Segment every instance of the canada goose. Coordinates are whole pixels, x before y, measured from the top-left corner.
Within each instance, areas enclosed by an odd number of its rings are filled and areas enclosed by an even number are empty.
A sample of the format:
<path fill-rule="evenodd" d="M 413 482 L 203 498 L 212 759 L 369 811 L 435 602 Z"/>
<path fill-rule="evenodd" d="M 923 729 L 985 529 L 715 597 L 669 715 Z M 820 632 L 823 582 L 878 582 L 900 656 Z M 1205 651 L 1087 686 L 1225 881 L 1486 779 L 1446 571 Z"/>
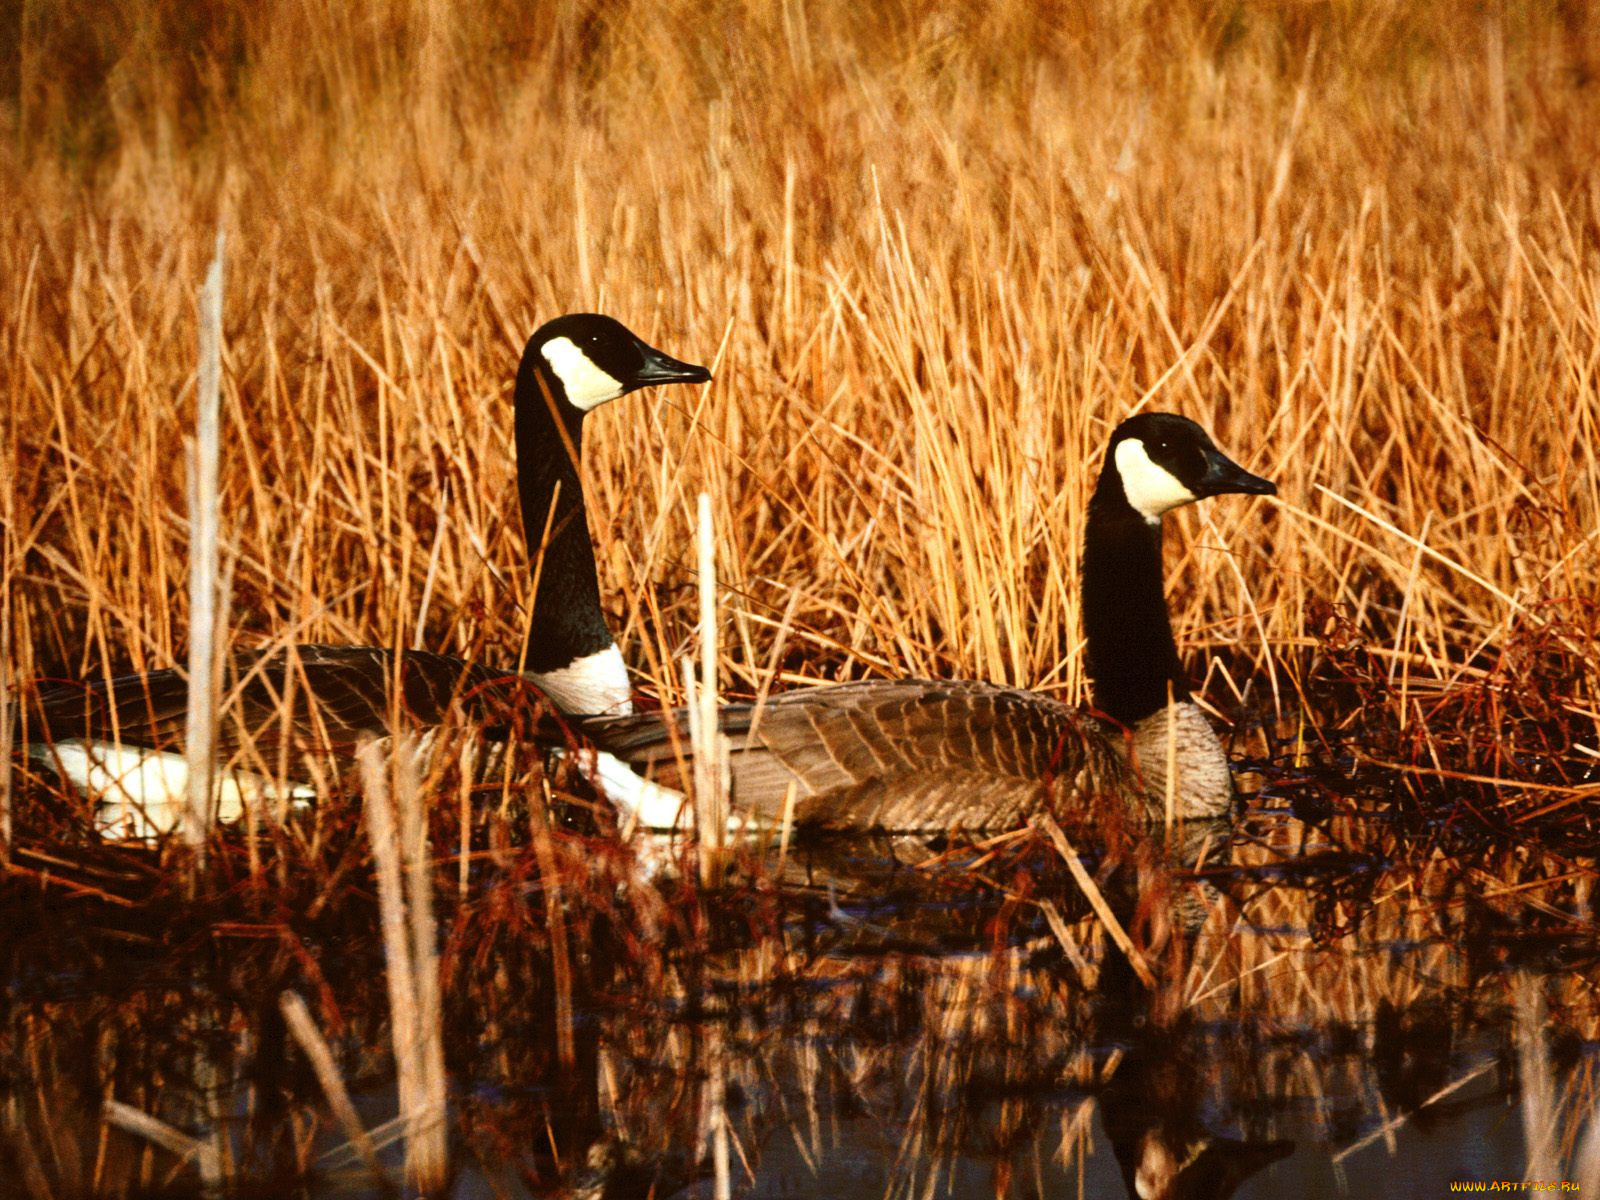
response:
<path fill-rule="evenodd" d="M 392 700 L 418 725 L 434 725 L 464 695 L 481 706 L 514 701 L 526 679 L 563 712 L 624 714 L 632 711 L 629 679 L 601 607 L 579 470 L 582 418 L 599 405 L 647 385 L 707 382 L 710 372 L 651 348 L 610 316 L 571 313 L 544 324 L 528 340 L 517 374 L 514 403 L 519 488 L 523 522 L 537 581 L 521 678 L 445 655 L 404 650 L 397 665 L 393 652 L 375 647 L 306 645 L 272 653 L 244 652 L 234 656 L 224 672 L 223 695 L 238 691 L 217 732 L 223 763 L 246 742 L 275 746 L 285 737 L 338 759 L 349 756 L 362 737 L 387 731 Z M 188 677 L 176 669 L 77 684 L 55 684 L 40 688 L 28 730 L 30 755 L 79 791 L 102 798 L 101 814 L 118 811 L 129 835 L 142 838 L 175 828 L 184 800 L 188 769 L 182 752 Z M 218 816 L 225 821 L 239 815 L 245 796 L 276 790 L 265 774 L 234 768 L 221 775 Z M 285 693 L 299 698 L 288 729 L 282 728 Z M 291 781 L 291 795 L 310 796 L 311 784 Z"/>
<path fill-rule="evenodd" d="M 1096 716 L 1039 694 L 977 682 L 869 681 L 782 693 L 760 708 L 738 704 L 722 711 L 719 728 L 730 738 L 730 800 L 735 822 L 769 826 L 780 821 L 788 804 L 794 824 L 823 830 L 928 833 L 1014 829 L 1051 802 L 1116 794 L 1132 799 L 1137 817 L 1157 819 L 1167 805 L 1169 760 L 1178 768 L 1169 788 L 1176 814 L 1186 819 L 1218 818 L 1228 811 L 1233 794 L 1227 759 L 1216 734 L 1191 699 L 1175 646 L 1163 591 L 1160 517 L 1175 507 L 1223 493 L 1275 494 L 1276 486 L 1228 460 L 1198 425 L 1182 416 L 1150 413 L 1130 418 L 1115 428 L 1089 509 L 1082 562 L 1083 615 Z M 686 716 L 669 712 L 586 720 L 577 724 L 596 749 L 614 801 L 626 796 L 625 770 L 649 779 L 632 819 L 647 829 L 670 830 L 685 820 L 680 794 L 690 772 Z"/>

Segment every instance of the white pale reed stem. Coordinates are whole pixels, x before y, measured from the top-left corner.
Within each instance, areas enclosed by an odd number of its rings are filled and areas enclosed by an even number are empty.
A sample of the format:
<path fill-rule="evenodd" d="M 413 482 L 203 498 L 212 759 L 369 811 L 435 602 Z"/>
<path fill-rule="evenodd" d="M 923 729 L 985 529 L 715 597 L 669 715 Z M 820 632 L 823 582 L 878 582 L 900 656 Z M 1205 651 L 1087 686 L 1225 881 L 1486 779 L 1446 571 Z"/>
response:
<path fill-rule="evenodd" d="M 411 935 L 417 1079 L 421 1109 L 408 1140 L 408 1178 L 431 1194 L 442 1186 L 447 1173 L 447 1146 L 445 1118 L 447 1088 L 442 1037 L 442 1008 L 432 891 L 434 878 L 416 746 L 406 737 L 398 746 L 396 797 L 399 813 Z"/>
<path fill-rule="evenodd" d="M 419 1109 L 420 1073 L 418 1067 L 415 981 L 412 969 L 412 945 L 405 909 L 398 821 L 390 791 L 388 771 L 381 743 L 370 739 L 359 749 L 358 760 L 380 909 L 380 926 L 385 949 L 386 981 L 390 1001 L 392 1042 L 396 1067 L 399 1110 L 405 1118 Z"/>
<path fill-rule="evenodd" d="M 406 1129 L 405 1173 L 407 1181 L 425 1194 L 437 1192 L 447 1173 L 447 1144 L 445 1134 L 445 1087 L 440 1006 L 431 898 L 432 885 L 414 745 L 409 737 L 394 738 L 395 787 L 392 793 L 381 741 L 369 739 L 358 752 L 368 831 L 377 882 L 400 1113 Z"/>
<path fill-rule="evenodd" d="M 718 643 L 714 533 L 709 495 L 703 492 L 698 495 L 697 524 L 699 617 L 701 660 L 699 685 L 691 687 L 687 699 L 691 715 L 691 739 L 694 749 L 696 822 L 702 882 L 711 883 L 719 869 L 727 826 L 727 790 L 725 740 L 718 727 L 718 702 L 717 679 Z"/>
<path fill-rule="evenodd" d="M 195 435 L 187 447 L 186 464 L 190 534 L 190 633 L 185 740 L 187 763 L 187 802 L 182 829 L 196 868 L 204 868 L 206 845 L 215 812 L 214 776 L 221 647 L 226 605 L 220 559 L 220 499 L 219 476 L 224 235 L 219 228 L 212 260 L 198 296 L 198 352 Z M 203 1055 L 196 1071 L 206 1109 L 204 1147 L 197 1158 L 203 1191 L 211 1195 L 221 1190 L 224 1152 L 217 1063 Z M 195 1014 L 202 1029 L 212 1025 L 205 1015 Z"/>
<path fill-rule="evenodd" d="M 185 737 L 188 773 L 185 839 L 201 862 L 211 823 L 219 664 L 217 626 L 220 606 L 219 519 L 220 393 L 224 235 L 218 231 L 215 253 L 199 295 L 199 354 L 195 435 L 187 454 L 190 537 L 190 570 L 189 591 L 191 627 L 188 667 L 188 697 Z"/>
<path fill-rule="evenodd" d="M 712 884 L 719 878 L 728 822 L 727 738 L 719 731 L 717 678 L 718 642 L 714 532 L 709 494 L 698 494 L 697 525 L 699 616 L 701 660 L 699 681 L 687 659 L 684 668 L 695 768 L 696 823 L 702 884 Z M 730 1152 L 725 1095 L 726 1057 L 721 1028 L 714 1025 L 708 1032 L 709 1072 L 705 1131 L 711 1142 L 714 1200 L 727 1200 L 731 1195 Z"/>
<path fill-rule="evenodd" d="M 13 738 L 11 708 L 10 666 L 11 660 L 10 611 L 9 596 L 0 591 L 0 864 L 9 864 L 13 839 L 11 754 Z"/>

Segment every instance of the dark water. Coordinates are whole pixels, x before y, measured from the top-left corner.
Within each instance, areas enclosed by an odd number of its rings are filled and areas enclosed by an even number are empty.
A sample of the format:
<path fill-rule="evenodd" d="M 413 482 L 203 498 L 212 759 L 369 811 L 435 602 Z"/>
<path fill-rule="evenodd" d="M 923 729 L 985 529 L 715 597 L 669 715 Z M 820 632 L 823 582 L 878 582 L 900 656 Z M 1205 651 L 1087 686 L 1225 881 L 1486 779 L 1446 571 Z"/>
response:
<path fill-rule="evenodd" d="M 1317 1122 L 1284 1117 L 1274 1123 L 1274 1132 L 1298 1144 L 1289 1157 L 1266 1167 L 1232 1194 L 1243 1200 L 1290 1196 L 1331 1197 L 1386 1195 L 1417 1197 L 1449 1194 L 1451 1182 L 1521 1177 L 1522 1133 L 1516 1111 L 1497 1098 L 1433 1124 L 1426 1133 L 1408 1127 L 1397 1132 L 1392 1150 L 1384 1141 L 1336 1163 L 1333 1150 L 1320 1142 Z M 799 1148 L 792 1140 L 774 1139 L 765 1146 L 758 1178 L 745 1195 L 767 1199 L 822 1196 L 879 1197 L 894 1193 L 899 1147 L 884 1145 L 879 1131 L 870 1121 L 855 1119 L 838 1126 L 837 1140 L 818 1154 L 815 1147 Z M 1058 1139 L 1046 1139 L 1015 1168 L 1016 1195 L 1114 1197 L 1127 1194 L 1114 1151 L 1099 1119 L 1092 1122 L 1090 1146 L 1064 1166 L 1056 1152 Z M 941 1169 L 937 1193 L 964 1200 L 992 1200 L 996 1186 L 994 1165 L 980 1158 L 962 1158 Z M 919 1194 L 904 1186 L 903 1194 Z"/>
<path fill-rule="evenodd" d="M 1151 969 L 1138 980 L 1047 843 L 1018 841 L 954 856 L 948 869 L 887 865 L 899 848 L 795 846 L 781 873 L 753 863 L 730 891 L 642 884 L 607 839 L 574 830 L 533 837 L 515 817 L 481 817 L 463 896 L 455 861 L 442 860 L 436 876 L 453 1195 L 711 1196 L 713 1097 L 725 1095 L 734 1194 L 757 1197 L 1121 1197 L 1164 1180 L 1172 1197 L 1445 1195 L 1456 1182 L 1528 1179 L 1524 1102 L 1530 1076 L 1554 1081 L 1537 1120 L 1558 1129 L 1559 1183 L 1596 1108 L 1597 948 L 1583 869 L 1567 858 L 1437 823 L 1362 793 L 1280 773 L 1253 801 L 1229 849 L 1193 880 L 1149 875 L 1121 891 L 1102 873 Z M 396 1115 L 384 959 L 369 867 L 353 820 L 265 846 L 263 875 L 251 877 L 242 848 L 225 849 L 198 899 L 189 897 L 151 853 L 90 847 L 17 859 L 30 873 L 7 880 L 0 949 L 10 985 L 0 1026 L 0 1195 L 198 1195 L 194 1164 L 101 1119 L 110 1098 L 190 1134 L 222 1130 L 224 1195 L 385 1195 L 347 1154 L 320 1084 L 277 1013 L 283 991 L 305 997 L 369 1128 Z M 1198 896 L 1210 919 L 1192 938 L 1171 929 L 1176 895 Z M 389 1144 L 381 1159 L 398 1179 L 401 1149 Z M 435 845 L 460 841 L 442 824 Z"/>

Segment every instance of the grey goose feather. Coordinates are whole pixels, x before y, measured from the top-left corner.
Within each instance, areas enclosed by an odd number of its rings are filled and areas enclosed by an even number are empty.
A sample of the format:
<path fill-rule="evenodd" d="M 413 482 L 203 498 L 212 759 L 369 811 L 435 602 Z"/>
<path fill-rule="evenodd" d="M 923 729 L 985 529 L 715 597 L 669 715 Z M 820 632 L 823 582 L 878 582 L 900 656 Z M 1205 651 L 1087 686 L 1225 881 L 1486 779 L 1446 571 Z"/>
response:
<path fill-rule="evenodd" d="M 732 741 L 730 794 L 738 817 L 762 826 L 779 823 L 787 806 L 796 825 L 831 831 L 935 832 L 962 828 L 1009 829 L 1025 824 L 1053 788 L 1085 793 L 1115 791 L 1130 784 L 1129 768 L 1100 723 L 1081 711 L 1028 692 L 975 682 L 908 680 L 858 682 L 780 694 L 761 705 L 732 705 L 719 713 L 719 729 Z M 687 787 L 693 770 L 685 733 L 678 737 L 673 715 L 647 714 L 638 717 L 581 721 L 578 727 L 599 747 L 661 787 L 676 791 Z"/>

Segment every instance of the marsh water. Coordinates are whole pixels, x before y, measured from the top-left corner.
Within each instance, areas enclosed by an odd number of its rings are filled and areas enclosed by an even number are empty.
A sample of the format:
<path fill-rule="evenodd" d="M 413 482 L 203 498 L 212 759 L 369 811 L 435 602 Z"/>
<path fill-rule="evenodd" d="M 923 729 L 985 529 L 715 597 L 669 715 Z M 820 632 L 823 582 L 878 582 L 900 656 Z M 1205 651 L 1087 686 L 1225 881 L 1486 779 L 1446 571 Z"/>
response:
<path fill-rule="evenodd" d="M 606 832 L 506 809 L 474 816 L 465 859 L 456 830 L 434 825 L 449 1161 L 445 1193 L 456 1196 L 713 1196 L 720 1142 L 733 1195 L 758 1197 L 1429 1196 L 1494 1180 L 1575 1185 L 1596 1102 L 1596 949 L 1586 876 L 1568 851 L 1534 847 L 1395 799 L 1396 776 L 1332 764 L 1313 770 L 1265 761 L 1239 764 L 1253 793 L 1227 847 L 1194 872 L 1143 873 L 1124 918 L 1144 969 L 1133 968 L 1048 839 L 1013 837 L 894 867 L 884 846 L 797 841 L 715 889 L 642 880 Z M 383 1195 L 403 1193 L 386 957 L 356 818 L 278 835 L 251 849 L 223 844 L 194 898 L 154 850 L 82 845 L 71 855 L 19 848 L 1 935 L 10 986 L 0 1038 L 0 1163 L 7 1196 Z M 379 1172 L 353 1151 L 322 1080 L 285 1027 L 279 1000 L 288 991 L 307 1001 L 376 1150 Z M 110 1100 L 218 1151 L 209 1185 L 183 1148 L 107 1115 Z M 1207 919 L 1191 937 L 1174 929 L 1174 896 L 1200 895 Z M 1106 883 L 1111 865 L 1088 857 L 1090 877 Z"/>

